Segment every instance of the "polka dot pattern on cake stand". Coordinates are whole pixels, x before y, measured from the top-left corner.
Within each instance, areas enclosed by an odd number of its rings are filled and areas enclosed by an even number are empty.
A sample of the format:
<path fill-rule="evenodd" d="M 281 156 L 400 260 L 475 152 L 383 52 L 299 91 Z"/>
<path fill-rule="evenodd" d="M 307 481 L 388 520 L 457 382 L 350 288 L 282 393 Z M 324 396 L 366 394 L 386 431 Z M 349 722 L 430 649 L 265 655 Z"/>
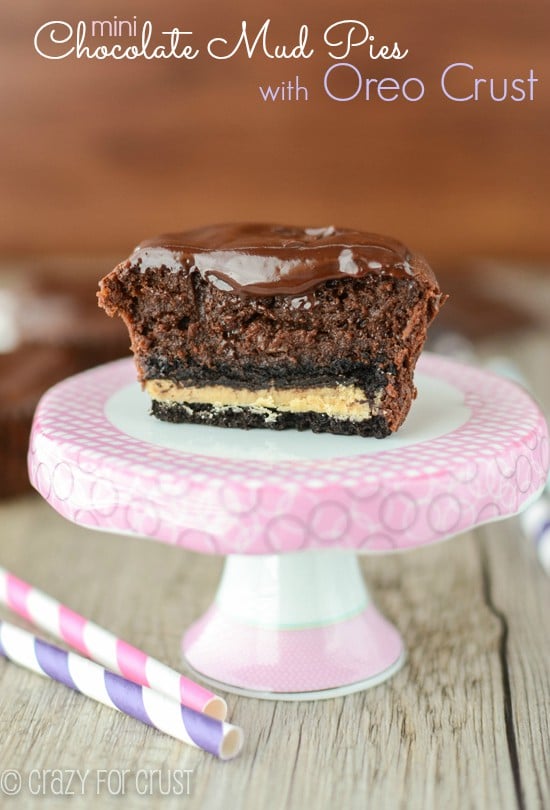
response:
<path fill-rule="evenodd" d="M 495 375 L 425 353 L 418 363 L 419 375 L 445 382 L 457 395 L 456 405 L 467 414 L 462 424 L 434 438 L 416 440 L 414 434 L 402 445 L 393 443 L 394 437 L 383 440 L 291 433 L 297 451 L 290 457 L 267 458 L 264 434 L 268 434 L 267 450 L 283 438 L 283 432 L 230 430 L 231 439 L 251 445 L 246 458 L 223 454 L 224 429 L 201 426 L 165 425 L 147 414 L 148 405 L 136 382 L 133 361 L 119 361 L 70 378 L 49 391 L 38 406 L 30 442 L 29 473 L 33 485 L 52 506 L 65 517 L 84 526 L 143 536 L 205 553 L 275 553 L 336 546 L 366 553 L 411 548 L 443 539 L 482 523 L 515 514 L 543 487 L 548 463 L 548 434 L 544 418 L 525 390 Z M 123 387 L 131 390 L 142 419 L 131 436 L 118 425 L 106 416 L 109 401 Z M 154 431 L 168 431 L 165 444 L 179 433 L 178 450 L 157 442 Z M 323 446 L 323 457 L 307 457 L 314 441 Z M 181 448 L 182 437 L 193 434 L 194 446 L 189 452 Z M 424 406 L 417 400 L 411 412 Z M 209 449 L 214 435 L 217 449 Z"/>

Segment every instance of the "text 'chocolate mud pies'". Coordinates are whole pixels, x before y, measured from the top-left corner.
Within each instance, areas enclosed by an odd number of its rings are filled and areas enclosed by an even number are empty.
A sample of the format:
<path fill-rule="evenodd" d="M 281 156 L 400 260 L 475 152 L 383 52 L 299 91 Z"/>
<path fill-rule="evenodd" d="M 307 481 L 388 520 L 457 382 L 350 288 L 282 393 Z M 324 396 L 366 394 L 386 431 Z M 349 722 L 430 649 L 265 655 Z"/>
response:
<path fill-rule="evenodd" d="M 141 243 L 130 257 L 100 281 L 99 303 L 110 315 L 121 315 L 128 328 L 140 380 L 151 397 L 153 414 L 163 420 L 248 428 L 256 427 L 310 429 L 314 431 L 384 437 L 400 428 L 415 396 L 413 372 L 429 326 L 444 299 L 429 265 L 394 239 L 344 228 L 305 228 L 259 224 L 228 224 L 161 236 Z"/>

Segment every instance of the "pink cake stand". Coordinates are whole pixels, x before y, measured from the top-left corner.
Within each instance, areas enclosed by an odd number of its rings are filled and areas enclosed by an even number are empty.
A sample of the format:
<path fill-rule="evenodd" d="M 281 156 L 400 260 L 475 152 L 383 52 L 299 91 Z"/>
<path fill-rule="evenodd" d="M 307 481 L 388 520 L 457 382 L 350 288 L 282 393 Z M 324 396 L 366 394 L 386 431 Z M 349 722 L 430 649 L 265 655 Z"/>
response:
<path fill-rule="evenodd" d="M 380 440 L 294 432 L 254 431 L 162 423 L 149 415 L 149 399 L 139 389 L 132 360 L 120 360 L 68 379 L 47 392 L 37 409 L 31 438 L 29 464 L 31 483 L 60 514 L 82 526 L 154 539 L 203 553 L 227 555 L 223 576 L 212 606 L 186 632 L 182 645 L 187 663 L 207 681 L 234 692 L 279 699 L 319 698 L 348 693 L 376 685 L 398 671 L 405 658 L 400 633 L 379 613 L 368 596 L 356 555 L 404 550 L 439 541 L 479 525 L 518 513 L 541 493 L 548 467 L 548 432 L 543 416 L 524 390 L 492 374 L 426 353 L 419 362 L 416 379 L 419 393 L 406 422 L 397 435 Z"/>

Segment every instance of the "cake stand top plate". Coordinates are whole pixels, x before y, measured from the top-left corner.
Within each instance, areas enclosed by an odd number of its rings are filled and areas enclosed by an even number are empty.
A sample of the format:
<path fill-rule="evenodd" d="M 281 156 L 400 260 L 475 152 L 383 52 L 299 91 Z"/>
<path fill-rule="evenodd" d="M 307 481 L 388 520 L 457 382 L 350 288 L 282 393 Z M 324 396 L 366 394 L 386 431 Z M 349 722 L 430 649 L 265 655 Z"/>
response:
<path fill-rule="evenodd" d="M 34 486 L 60 514 L 82 526 L 146 537 L 206 553 L 278 553 L 313 548 L 338 547 L 359 552 L 391 551 L 435 542 L 478 525 L 517 513 L 542 490 L 548 469 L 548 429 L 542 413 L 523 389 L 493 374 L 427 353 L 419 359 L 415 380 L 419 391 L 406 422 L 397 434 L 383 440 L 283 431 L 234 429 L 163 423 L 149 415 L 149 400 L 135 380 L 135 367 L 131 359 L 114 362 L 69 378 L 45 393 L 34 418 L 29 454 L 29 475 Z"/>

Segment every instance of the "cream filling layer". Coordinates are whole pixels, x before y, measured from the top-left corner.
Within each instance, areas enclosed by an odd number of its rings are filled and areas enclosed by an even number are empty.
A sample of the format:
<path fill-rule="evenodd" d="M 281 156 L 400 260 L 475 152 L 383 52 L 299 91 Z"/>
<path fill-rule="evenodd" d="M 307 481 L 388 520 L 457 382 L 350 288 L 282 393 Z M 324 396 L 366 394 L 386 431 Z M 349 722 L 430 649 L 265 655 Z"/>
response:
<path fill-rule="evenodd" d="M 161 379 L 145 381 L 145 390 L 154 400 L 167 404 L 207 404 L 217 408 L 234 408 L 269 409 L 294 413 L 309 412 L 320 413 L 337 418 L 354 421 L 360 421 L 371 418 L 379 413 L 383 390 L 377 392 L 372 403 L 366 400 L 363 390 L 353 385 L 320 386 L 305 388 L 282 388 L 272 387 L 254 390 L 220 385 L 192 386 Z"/>

